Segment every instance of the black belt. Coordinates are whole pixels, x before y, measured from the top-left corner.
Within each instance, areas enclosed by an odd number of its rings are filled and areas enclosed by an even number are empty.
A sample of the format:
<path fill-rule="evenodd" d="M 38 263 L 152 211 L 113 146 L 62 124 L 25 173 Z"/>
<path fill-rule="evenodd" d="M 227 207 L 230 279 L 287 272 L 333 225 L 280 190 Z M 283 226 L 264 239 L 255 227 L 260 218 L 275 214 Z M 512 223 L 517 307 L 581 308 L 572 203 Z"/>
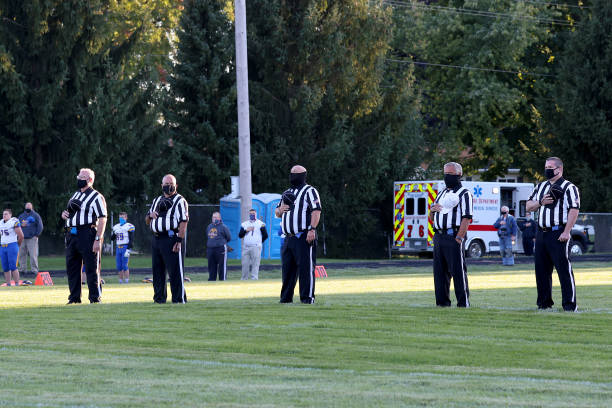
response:
<path fill-rule="evenodd" d="M 165 237 L 169 236 L 169 231 L 163 231 L 161 232 L 153 232 L 153 235 L 156 237 Z M 177 233 L 177 231 L 171 230 L 174 234 L 175 236 Z"/>
<path fill-rule="evenodd" d="M 447 235 L 455 236 L 457 233 L 459 229 L 459 227 L 454 227 L 450 228 L 441 230 L 436 229 L 435 232 L 440 234 Z"/>
<path fill-rule="evenodd" d="M 558 231 L 559 230 L 563 231 L 565 228 L 565 224 L 561 224 L 563 225 L 558 225 L 550 227 L 540 227 L 540 230 L 544 232 Z"/>
<path fill-rule="evenodd" d="M 95 224 L 86 224 L 88 225 L 84 225 L 69 227 L 65 227 L 65 231 L 69 233 L 72 228 L 76 228 L 78 230 L 86 230 L 91 228 L 93 229 L 97 229 L 97 225 Z"/>

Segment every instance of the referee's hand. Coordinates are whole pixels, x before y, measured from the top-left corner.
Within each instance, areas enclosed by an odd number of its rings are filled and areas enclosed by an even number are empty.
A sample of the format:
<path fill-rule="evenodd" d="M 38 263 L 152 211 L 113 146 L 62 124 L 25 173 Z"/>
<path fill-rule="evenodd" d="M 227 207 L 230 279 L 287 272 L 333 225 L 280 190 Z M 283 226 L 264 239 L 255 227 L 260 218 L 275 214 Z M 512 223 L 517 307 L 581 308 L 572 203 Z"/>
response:
<path fill-rule="evenodd" d="M 155 211 L 153 211 L 149 213 L 149 218 L 152 219 L 156 219 L 158 217 L 158 213 Z"/>
<path fill-rule="evenodd" d="M 434 204 L 430 209 L 431 212 L 440 212 L 442 209 L 443 208 L 441 204 Z"/>
<path fill-rule="evenodd" d="M 284 213 L 288 211 L 289 209 L 289 205 L 283 203 L 283 204 L 280 205 L 279 209 L 281 213 Z"/>
<path fill-rule="evenodd" d="M 62 219 L 66 220 L 69 218 L 69 214 L 68 211 L 64 210 L 61 215 Z"/>
<path fill-rule="evenodd" d="M 181 251 L 181 244 L 180 242 L 176 242 L 173 247 L 173 252 L 177 253 Z"/>
<path fill-rule="evenodd" d="M 540 203 L 542 207 L 543 206 L 548 205 L 553 203 L 554 201 L 554 199 L 551 194 L 546 194 L 542 199 Z"/>

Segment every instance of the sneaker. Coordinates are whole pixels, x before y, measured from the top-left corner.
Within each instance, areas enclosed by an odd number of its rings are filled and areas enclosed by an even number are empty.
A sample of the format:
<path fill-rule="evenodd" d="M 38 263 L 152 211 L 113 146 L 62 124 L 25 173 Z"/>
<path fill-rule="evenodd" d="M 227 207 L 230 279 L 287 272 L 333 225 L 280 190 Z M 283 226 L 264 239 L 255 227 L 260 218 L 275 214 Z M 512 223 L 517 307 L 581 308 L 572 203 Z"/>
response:
<path fill-rule="evenodd" d="M 184 277 L 184 282 L 191 282 L 192 280 L 188 277 Z"/>

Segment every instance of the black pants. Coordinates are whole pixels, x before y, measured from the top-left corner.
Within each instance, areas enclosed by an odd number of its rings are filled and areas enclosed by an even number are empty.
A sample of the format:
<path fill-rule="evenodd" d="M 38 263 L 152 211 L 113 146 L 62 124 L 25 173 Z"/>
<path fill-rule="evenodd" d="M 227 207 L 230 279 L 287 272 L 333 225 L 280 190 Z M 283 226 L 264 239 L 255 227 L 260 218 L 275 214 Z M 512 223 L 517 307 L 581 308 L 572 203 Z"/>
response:
<path fill-rule="evenodd" d="M 166 270 L 169 277 L 173 303 L 183 303 L 187 302 L 186 292 L 185 292 L 183 271 L 184 269 L 182 252 L 173 252 L 173 248 L 175 244 L 175 239 L 161 234 L 160 236 L 154 236 L 152 242 L 152 259 L 153 281 L 154 295 L 153 300 L 157 303 L 166 303 L 167 297 Z"/>
<path fill-rule="evenodd" d="M 227 271 L 226 268 L 226 261 L 227 247 L 225 244 L 224 246 L 212 247 L 207 248 L 208 269 L 209 273 L 209 281 L 213 281 L 217 280 L 217 273 L 220 281 L 226 280 Z"/>
<path fill-rule="evenodd" d="M 534 251 L 534 244 L 533 237 L 524 237 L 523 235 L 522 241 L 524 252 L 525 255 L 529 256 L 533 255 Z"/>
<path fill-rule="evenodd" d="M 94 253 L 92 250 L 96 234 L 96 229 L 89 226 L 85 227 L 78 227 L 76 236 L 68 232 L 65 237 L 66 247 L 66 266 L 69 289 L 70 293 L 68 298 L 69 302 L 77 303 L 81 303 L 81 289 L 82 285 L 81 276 L 82 266 L 85 266 L 85 270 L 89 294 L 89 302 L 94 303 L 101 302 L 101 297 L 102 289 L 100 281 L 100 260 L 99 253 Z"/>
<path fill-rule="evenodd" d="M 436 302 L 436 306 L 451 306 L 451 302 L 449 294 L 451 276 L 453 280 L 456 298 L 458 307 L 469 307 L 469 291 L 467 273 L 467 268 L 464 255 L 463 245 L 458 243 L 453 235 L 449 235 L 438 233 L 434 234 L 434 245 L 433 268 L 434 282 Z"/>
<path fill-rule="evenodd" d="M 562 305 L 564 310 L 569 311 L 576 311 L 576 295 L 575 284 L 572 266 L 569 257 L 569 241 L 563 242 L 557 240 L 563 231 L 562 227 L 560 230 L 546 232 L 538 230 L 536 237 L 535 252 L 535 270 L 537 289 L 537 306 L 542 309 L 549 308 L 554 305 L 552 298 L 552 274 L 553 266 L 556 268 L 561 287 L 562 295 Z"/>
<path fill-rule="evenodd" d="M 281 250 L 282 262 L 282 284 L 280 300 L 281 303 L 291 303 L 293 300 L 294 290 L 299 277 L 299 283 L 300 299 L 302 303 L 313 304 L 315 299 L 315 277 L 314 272 L 316 261 L 316 241 L 309 245 L 306 239 L 307 233 L 303 232 L 299 238 L 295 236 L 289 237 L 285 239 Z"/>

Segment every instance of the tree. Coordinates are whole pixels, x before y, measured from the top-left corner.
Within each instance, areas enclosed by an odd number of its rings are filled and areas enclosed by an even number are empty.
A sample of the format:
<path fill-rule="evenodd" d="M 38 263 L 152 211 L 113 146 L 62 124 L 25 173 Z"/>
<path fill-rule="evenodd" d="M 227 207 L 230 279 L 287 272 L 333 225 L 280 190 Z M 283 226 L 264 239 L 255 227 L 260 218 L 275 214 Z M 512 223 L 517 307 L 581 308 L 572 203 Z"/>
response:
<path fill-rule="evenodd" d="M 190 0 L 185 2 L 185 9 L 180 22 L 176 63 L 170 70 L 168 95 L 165 116 L 167 127 L 184 166 L 179 172 L 183 192 L 189 201 L 216 202 L 223 195 L 229 192 L 230 175 L 237 173 L 237 124 L 233 26 L 221 0 Z"/>
<path fill-rule="evenodd" d="M 395 20 L 401 31 L 394 43 L 394 58 L 397 63 L 415 61 L 417 85 L 423 96 L 423 112 L 429 162 L 439 169 L 441 162 L 465 156 L 465 169 L 468 173 L 486 167 L 485 179 L 505 173 L 507 168 L 520 165 L 536 151 L 541 151 L 542 145 L 538 141 L 541 123 L 535 100 L 540 94 L 541 83 L 548 81 L 546 63 L 532 57 L 537 52 L 548 52 L 538 46 L 547 40 L 552 22 L 560 13 L 542 4 L 504 0 L 456 0 L 428 2 L 413 1 L 395 5 Z"/>
<path fill-rule="evenodd" d="M 421 137 L 414 120 L 417 101 L 410 90 L 413 80 L 410 72 L 387 66 L 385 62 L 393 34 L 389 12 L 378 3 L 362 0 L 284 2 L 279 0 L 256 0 L 247 3 L 251 119 L 254 191 L 281 191 L 287 187 L 289 168 L 295 164 L 303 164 L 309 171 L 308 181 L 319 188 L 324 202 L 324 221 L 328 235 L 334 238 L 326 242 L 331 253 L 340 256 L 355 254 L 380 256 L 385 245 L 382 224 L 392 219 L 392 207 L 388 202 L 392 195 L 392 180 L 410 176 L 421 158 L 420 150 L 410 147 Z"/>
<path fill-rule="evenodd" d="M 165 149 L 162 136 L 158 130 L 155 100 L 158 94 L 157 72 L 142 62 L 142 53 L 160 48 L 161 41 L 153 41 L 148 48 L 142 41 L 147 35 L 161 30 L 154 18 L 144 18 L 148 14 L 129 9 L 139 3 L 135 1 L 118 2 L 97 0 L 83 1 L 45 1 L 34 0 L 26 2 L 0 1 L 0 148 L 0 154 L 7 158 L 1 165 L 1 172 L 7 176 L 7 183 L 0 185 L 0 194 L 7 204 L 20 205 L 25 201 L 34 201 L 49 226 L 61 223 L 58 215 L 75 186 L 74 176 L 80 167 L 91 167 L 98 173 L 96 186 L 108 197 L 115 197 L 108 204 L 142 197 L 147 189 L 147 183 L 142 181 L 142 174 L 161 173 L 164 159 L 157 156 Z M 144 19 L 135 21 L 123 19 L 130 10 Z M 133 31 L 122 31 L 117 25 L 119 20 L 123 30 L 133 23 Z M 164 1 L 156 1 L 155 5 L 163 5 Z"/>
<path fill-rule="evenodd" d="M 561 59 L 557 81 L 552 93 L 555 102 L 546 113 L 548 129 L 546 143 L 549 150 L 549 156 L 559 156 L 564 162 L 564 175 L 578 186 L 581 192 L 581 211 L 610 212 L 612 199 L 612 73 L 610 69 L 612 62 L 612 4 L 606 1 L 594 0 L 590 7 L 581 13 L 577 29 L 571 33 Z"/>

